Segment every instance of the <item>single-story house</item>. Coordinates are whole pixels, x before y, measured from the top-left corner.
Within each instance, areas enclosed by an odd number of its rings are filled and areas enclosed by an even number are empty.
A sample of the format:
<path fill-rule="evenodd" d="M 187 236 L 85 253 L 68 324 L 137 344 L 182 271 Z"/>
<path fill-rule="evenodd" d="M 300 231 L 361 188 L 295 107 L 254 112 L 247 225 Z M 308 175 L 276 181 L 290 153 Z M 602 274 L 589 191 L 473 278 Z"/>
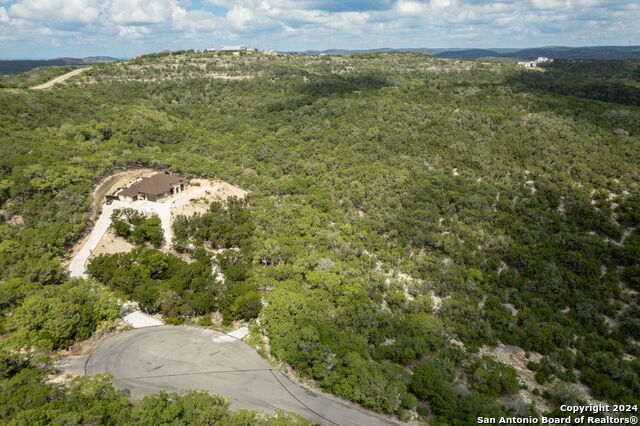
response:
<path fill-rule="evenodd" d="M 220 52 L 227 53 L 231 53 L 238 54 L 247 52 L 249 50 L 247 46 L 222 46 L 219 50 Z"/>
<path fill-rule="evenodd" d="M 181 192 L 185 190 L 189 185 L 189 179 L 169 174 L 157 174 L 150 177 L 143 178 L 115 194 L 120 200 L 132 202 L 138 200 L 142 200 L 157 201 Z"/>

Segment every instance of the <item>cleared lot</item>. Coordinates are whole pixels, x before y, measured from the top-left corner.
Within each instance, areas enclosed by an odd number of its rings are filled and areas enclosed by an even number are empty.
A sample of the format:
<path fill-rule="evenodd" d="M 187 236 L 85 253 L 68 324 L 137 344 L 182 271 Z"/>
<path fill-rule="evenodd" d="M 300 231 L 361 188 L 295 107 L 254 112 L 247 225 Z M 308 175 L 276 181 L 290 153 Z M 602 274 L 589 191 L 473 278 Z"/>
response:
<path fill-rule="evenodd" d="M 114 375 L 114 386 L 129 391 L 132 398 L 137 399 L 163 390 L 171 392 L 183 392 L 191 389 L 204 390 L 229 397 L 232 407 L 272 412 L 281 410 L 298 413 L 315 422 L 325 425 L 390 425 L 397 424 L 371 413 L 344 404 L 331 396 L 310 392 L 292 383 L 245 343 L 224 334 L 210 330 L 192 327 L 161 326 L 134 330 L 117 335 L 104 341 L 87 361 L 85 369 L 87 374 L 94 375 L 108 372 Z"/>

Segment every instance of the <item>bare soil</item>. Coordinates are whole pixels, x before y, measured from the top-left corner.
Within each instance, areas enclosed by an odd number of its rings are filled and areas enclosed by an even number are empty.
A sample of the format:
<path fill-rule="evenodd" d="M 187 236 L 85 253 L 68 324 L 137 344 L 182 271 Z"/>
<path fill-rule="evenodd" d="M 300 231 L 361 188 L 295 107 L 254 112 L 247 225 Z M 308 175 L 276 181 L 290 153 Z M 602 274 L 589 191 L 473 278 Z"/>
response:
<path fill-rule="evenodd" d="M 223 181 L 217 181 L 206 179 L 193 179 L 189 187 L 175 199 L 171 198 L 167 199 L 167 202 L 172 202 L 172 217 L 176 217 L 181 215 L 188 216 L 205 213 L 208 209 L 211 202 L 215 201 L 224 202 L 228 197 L 235 196 L 243 199 L 248 192 Z"/>
<path fill-rule="evenodd" d="M 118 236 L 114 233 L 112 229 L 109 229 L 105 234 L 100 241 L 98 245 L 89 258 L 89 260 L 94 258 L 103 254 L 109 255 L 119 253 L 126 253 L 132 250 L 135 246 L 127 241 L 123 238 Z"/>
<path fill-rule="evenodd" d="M 64 356 L 71 356 L 90 355 L 99 346 L 101 342 L 110 337 L 132 329 L 130 325 L 123 321 L 121 321 L 115 329 L 102 333 L 93 335 L 87 340 L 75 343 L 74 345 L 65 350 L 58 351 L 58 354 Z"/>
<path fill-rule="evenodd" d="M 543 355 L 536 353 L 530 353 L 529 359 L 525 355 L 525 351 L 520 347 L 508 345 L 500 345 L 493 348 L 483 346 L 478 353 L 482 356 L 488 355 L 495 360 L 515 369 L 519 380 L 528 388 L 520 390 L 518 396 L 524 403 L 535 403 L 536 407 L 543 411 L 548 411 L 552 408 L 546 400 L 539 396 L 534 395 L 532 391 L 537 388 L 541 394 L 546 389 L 535 381 L 535 372 L 528 369 L 526 365 L 528 361 L 539 362 Z"/>

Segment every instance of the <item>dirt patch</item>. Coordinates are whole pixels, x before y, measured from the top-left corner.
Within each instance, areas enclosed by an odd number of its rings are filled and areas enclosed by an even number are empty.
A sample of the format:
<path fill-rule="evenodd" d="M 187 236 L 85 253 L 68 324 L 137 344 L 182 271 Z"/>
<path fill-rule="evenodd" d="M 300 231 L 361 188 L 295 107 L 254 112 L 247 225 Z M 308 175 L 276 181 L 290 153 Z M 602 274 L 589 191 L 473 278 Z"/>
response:
<path fill-rule="evenodd" d="M 207 212 L 209 208 L 210 203 L 212 202 L 214 197 L 207 193 L 204 197 L 181 200 L 172 206 L 172 217 L 183 216 L 191 216 L 197 214 L 202 214 Z"/>
<path fill-rule="evenodd" d="M 98 245 L 89 258 L 90 260 L 103 254 L 109 255 L 119 253 L 126 253 L 131 251 L 135 246 L 127 241 L 123 238 L 116 235 L 112 229 L 109 229 L 101 239 Z"/>
<path fill-rule="evenodd" d="M 117 328 L 101 333 L 96 333 L 88 339 L 84 341 L 76 343 L 66 350 L 59 351 L 58 354 L 64 356 L 72 356 L 89 355 L 98 347 L 101 342 L 110 337 L 132 329 L 130 325 L 121 320 L 116 327 Z"/>
<path fill-rule="evenodd" d="M 197 259 L 195 259 L 188 254 L 186 253 L 180 253 L 173 249 L 169 249 L 165 248 L 162 251 L 165 253 L 170 254 L 180 259 L 189 264 L 195 263 Z"/>
<path fill-rule="evenodd" d="M 67 386 L 76 378 L 81 376 L 81 374 L 75 373 L 61 372 L 63 373 L 51 374 L 47 377 L 46 383 L 53 385 L 62 386 Z"/>
<path fill-rule="evenodd" d="M 165 202 L 172 202 L 172 217 L 176 217 L 180 215 L 188 216 L 205 213 L 209 208 L 210 203 L 214 201 L 223 202 L 228 198 L 232 196 L 244 198 L 248 192 L 225 182 L 205 179 L 193 179 L 190 186 L 176 198 L 169 198 Z"/>
<path fill-rule="evenodd" d="M 56 364 L 55 372 L 49 374 L 46 381 L 47 383 L 62 386 L 67 386 L 72 380 L 85 374 L 84 367 L 86 361 L 96 348 L 106 339 L 122 332 L 132 329 L 130 325 L 121 320 L 115 328 L 101 333 L 96 333 L 88 339 L 84 341 L 76 343 L 65 350 L 61 350 L 56 353 L 62 357 Z"/>
<path fill-rule="evenodd" d="M 540 412 L 551 411 L 552 407 L 543 397 L 532 394 L 533 389 L 538 389 L 540 395 L 544 391 L 553 386 L 557 381 L 545 386 L 538 384 L 535 378 L 535 372 L 528 369 L 526 365 L 528 361 L 533 361 L 539 363 L 542 358 L 541 354 L 533 352 L 529 352 L 529 359 L 525 355 L 525 351 L 520 347 L 503 344 L 494 348 L 482 347 L 479 352 L 481 356 L 485 355 L 489 356 L 498 361 L 515 369 L 517 373 L 519 380 L 522 384 L 526 385 L 527 389 L 521 389 L 517 396 L 520 401 L 529 404 L 534 403 Z M 581 393 L 580 398 L 590 405 L 604 404 L 605 403 L 592 397 L 589 390 L 585 385 L 578 383 L 573 385 Z"/>
<path fill-rule="evenodd" d="M 22 216 L 15 214 L 11 214 L 8 212 L 4 210 L 0 210 L 0 216 L 2 216 L 6 222 L 12 225 L 16 226 L 24 224 L 24 220 Z"/>
<path fill-rule="evenodd" d="M 536 407 L 543 412 L 553 409 L 546 400 L 539 396 L 534 395 L 532 391 L 537 388 L 541 394 L 546 389 L 535 381 L 535 372 L 528 369 L 526 365 L 528 361 L 539 362 L 543 355 L 536 353 L 530 353 L 529 359 L 525 355 L 525 351 L 520 347 L 503 344 L 492 348 L 484 346 L 479 351 L 479 355 L 484 356 L 488 356 L 502 363 L 515 369 L 518 376 L 519 381 L 527 387 L 527 389 L 522 389 L 517 395 L 520 400 L 529 404 L 535 403 Z"/>

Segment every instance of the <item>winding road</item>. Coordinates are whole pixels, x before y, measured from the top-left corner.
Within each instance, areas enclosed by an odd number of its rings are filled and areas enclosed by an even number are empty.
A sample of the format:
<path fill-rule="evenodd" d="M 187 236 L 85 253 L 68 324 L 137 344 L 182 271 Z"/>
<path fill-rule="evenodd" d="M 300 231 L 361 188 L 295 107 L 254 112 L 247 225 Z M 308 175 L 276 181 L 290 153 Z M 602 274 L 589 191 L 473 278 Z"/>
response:
<path fill-rule="evenodd" d="M 36 86 L 30 88 L 36 90 L 44 89 L 52 86 L 56 84 L 64 81 L 91 68 L 89 66 L 84 68 L 77 69 L 70 72 L 57 77 L 50 81 L 43 84 Z"/>
<path fill-rule="evenodd" d="M 324 425 L 356 426 L 385 426 L 398 424 L 374 413 L 350 406 L 329 395 L 309 391 L 293 383 L 261 357 L 246 343 L 231 336 L 208 329 L 183 326 L 160 326 L 138 329 L 119 334 L 104 341 L 86 361 L 85 372 L 92 375 L 106 373 L 113 374 L 115 387 L 128 390 L 131 398 L 136 399 L 162 391 L 183 392 L 193 389 L 207 391 L 229 397 L 232 408 L 274 412 L 280 410 L 297 413 L 314 422 Z"/>

